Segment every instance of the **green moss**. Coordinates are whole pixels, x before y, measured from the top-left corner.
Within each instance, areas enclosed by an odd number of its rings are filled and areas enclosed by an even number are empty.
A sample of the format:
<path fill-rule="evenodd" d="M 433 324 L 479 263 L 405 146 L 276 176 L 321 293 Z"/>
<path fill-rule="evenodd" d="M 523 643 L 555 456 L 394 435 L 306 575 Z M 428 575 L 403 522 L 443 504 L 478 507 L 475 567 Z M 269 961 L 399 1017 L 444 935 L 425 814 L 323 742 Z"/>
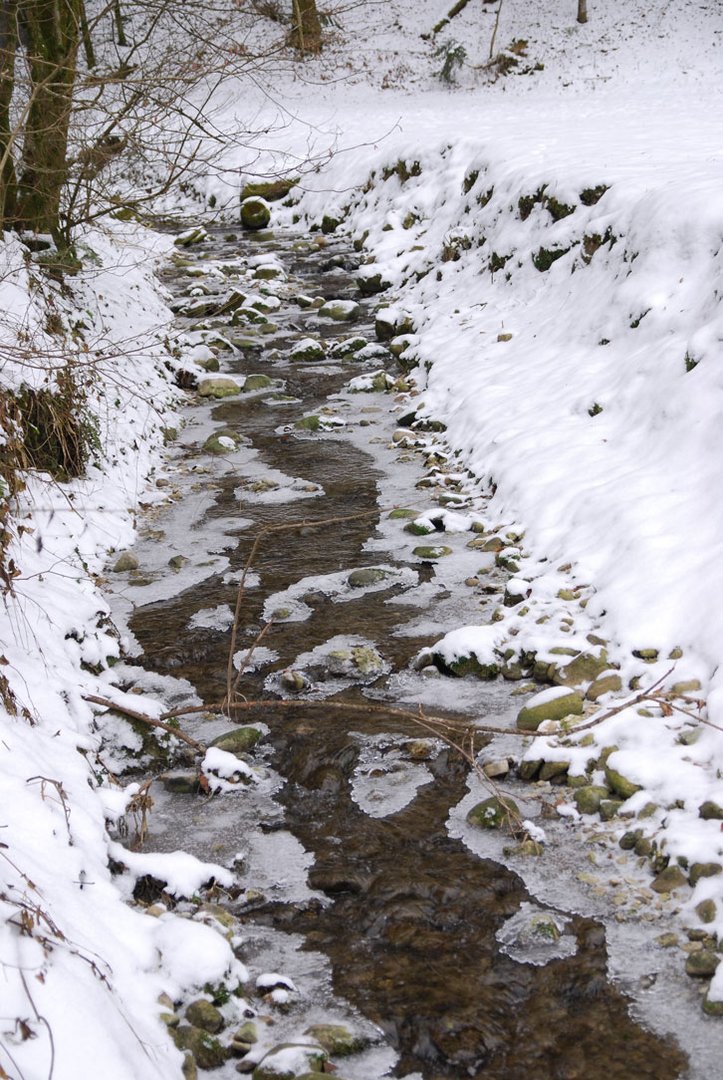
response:
<path fill-rule="evenodd" d="M 479 176 L 479 170 L 473 170 L 464 177 L 462 188 L 464 195 L 469 194 L 469 193 L 474 186 Z"/>
<path fill-rule="evenodd" d="M 575 206 L 561 202 L 551 196 L 545 198 L 544 203 L 546 209 L 555 222 L 563 219 L 568 216 L 572 215 L 575 211 Z"/>
<path fill-rule="evenodd" d="M 609 185 L 601 184 L 596 186 L 583 189 L 580 193 L 580 202 L 586 206 L 592 206 L 598 203 L 607 190 L 609 190 Z"/>
<path fill-rule="evenodd" d="M 494 273 L 503 269 L 512 256 L 511 254 L 501 255 L 496 252 L 492 252 L 488 263 L 490 271 Z"/>
<path fill-rule="evenodd" d="M 247 198 L 258 197 L 270 202 L 283 200 L 299 181 L 299 177 L 289 177 L 265 182 L 249 183 L 244 186 L 241 192 L 241 201 Z"/>
<path fill-rule="evenodd" d="M 523 221 L 527 220 L 535 206 L 539 205 L 543 202 L 545 189 L 546 185 L 542 185 L 535 193 L 521 196 L 518 202 L 518 210 L 520 219 Z"/>
<path fill-rule="evenodd" d="M 404 159 L 400 159 L 392 166 L 388 166 L 383 169 L 381 174 L 382 180 L 387 181 L 393 176 L 397 176 L 402 184 L 411 178 L 420 176 L 422 171 L 421 165 L 419 161 L 415 160 L 408 164 Z"/>
<path fill-rule="evenodd" d="M 540 272 L 546 272 L 554 263 L 565 255 L 571 249 L 567 248 L 547 248 L 541 247 L 532 257 L 533 266 Z"/>

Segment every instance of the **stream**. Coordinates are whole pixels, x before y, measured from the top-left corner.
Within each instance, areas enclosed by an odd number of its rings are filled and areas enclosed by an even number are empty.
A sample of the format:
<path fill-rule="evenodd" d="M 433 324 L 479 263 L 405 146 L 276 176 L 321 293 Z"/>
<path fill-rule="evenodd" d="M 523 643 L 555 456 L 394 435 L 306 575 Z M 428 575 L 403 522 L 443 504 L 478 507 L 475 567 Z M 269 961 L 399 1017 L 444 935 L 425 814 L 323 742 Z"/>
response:
<path fill-rule="evenodd" d="M 238 869 L 238 894 L 218 900 L 241 925 L 245 943 L 240 955 L 252 973 L 283 972 L 294 986 L 284 1001 L 258 1003 L 270 1046 L 297 1041 L 312 1023 L 342 1023 L 362 1035 L 359 1052 L 333 1059 L 340 1079 L 485 1077 L 489 1080 L 621 1080 L 688 1076 L 686 1058 L 675 1042 L 650 1028 L 651 1015 L 623 992 L 656 994 L 644 944 L 629 964 L 610 963 L 607 926 L 574 883 L 576 857 L 564 822 L 546 820 L 555 787 L 504 781 L 531 819 L 541 821 L 553 842 L 540 859 L 502 850 L 511 838 L 480 839 L 465 810 L 488 795 L 457 748 L 421 723 L 369 705 L 428 711 L 453 721 L 511 724 L 522 702 L 515 682 L 450 679 L 412 663 L 421 649 L 453 627 L 488 619 L 504 589 L 505 574 L 488 554 L 468 547 L 468 531 L 412 537 L 392 508 L 465 510 L 482 504 L 428 432 L 396 425 L 420 403 L 402 382 L 384 392 L 348 392 L 349 380 L 384 369 L 397 381 L 402 369 L 375 337 L 374 318 L 383 297 L 359 299 L 353 272 L 360 258 L 343 241 L 264 232 L 237 234 L 214 229 L 169 264 L 164 281 L 175 298 L 178 325 L 202 356 L 217 352 L 222 376 L 268 375 L 272 383 L 222 399 L 191 397 L 162 482 L 172 498 L 146 514 L 135 550 L 140 567 L 112 580 L 114 612 L 133 637 L 132 655 L 118 668 L 123 685 L 158 694 L 168 702 L 219 702 L 226 693 L 231 626 L 240 576 L 260 527 L 298 522 L 292 529 L 265 535 L 246 584 L 236 645 L 237 695 L 267 704 L 230 722 L 211 715 L 182 720 L 183 729 L 205 743 L 242 723 L 256 726 L 264 736 L 247 758 L 257 782 L 212 797 L 168 780 L 155 782 L 145 851 L 183 850 Z M 307 303 L 317 297 L 356 301 L 361 308 L 353 322 L 335 321 Z M 260 299 L 266 321 L 218 310 L 234 289 Z M 225 1063 L 214 1076 L 249 1074 L 260 1056 L 258 1049 Z M 294 360 L 291 350 L 306 338 L 323 343 L 324 357 Z M 548 935 L 534 938 L 514 928 L 541 916 Z M 346 357 L 336 345 L 356 336 L 369 344 Z M 521 876 L 532 862 L 541 887 L 531 895 Z M 208 440 L 221 432 L 226 452 L 210 454 Z M 443 543 L 444 555 L 414 553 L 419 546 Z M 295 425 L 307 416 L 321 417 L 321 430 Z M 366 568 L 380 570 L 350 584 L 349 573 Z"/>

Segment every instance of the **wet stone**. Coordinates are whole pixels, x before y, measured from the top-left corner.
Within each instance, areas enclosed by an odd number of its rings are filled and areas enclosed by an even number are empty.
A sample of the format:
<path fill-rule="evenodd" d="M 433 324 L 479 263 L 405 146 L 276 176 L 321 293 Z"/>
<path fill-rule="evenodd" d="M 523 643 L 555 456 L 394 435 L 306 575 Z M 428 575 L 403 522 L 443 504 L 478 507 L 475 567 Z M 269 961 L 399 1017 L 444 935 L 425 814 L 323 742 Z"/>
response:
<path fill-rule="evenodd" d="M 356 569 L 349 574 L 347 581 L 348 585 L 353 588 L 361 588 L 377 584 L 383 581 L 389 577 L 388 572 L 382 569 L 374 567 L 366 567 Z"/>
<path fill-rule="evenodd" d="M 685 971 L 689 976 L 697 978 L 707 978 L 712 977 L 715 973 L 721 958 L 720 956 L 710 950 L 702 949 L 702 950 L 692 953 L 687 958 L 685 964 Z"/>
<path fill-rule="evenodd" d="M 248 726 L 244 726 L 219 736 L 212 741 L 211 745 L 229 753 L 237 755 L 252 750 L 262 737 L 262 732 L 256 728 Z"/>
<path fill-rule="evenodd" d="M 658 893 L 667 893 L 688 885 L 687 878 L 679 866 L 675 865 L 671 865 L 659 873 L 649 887 Z"/>
<path fill-rule="evenodd" d="M 502 796 L 493 796 L 475 805 L 467 812 L 467 821 L 472 824 L 484 829 L 497 829 L 502 828 L 510 832 L 515 832 L 520 818 L 519 810 L 515 801 L 510 798 Z"/>

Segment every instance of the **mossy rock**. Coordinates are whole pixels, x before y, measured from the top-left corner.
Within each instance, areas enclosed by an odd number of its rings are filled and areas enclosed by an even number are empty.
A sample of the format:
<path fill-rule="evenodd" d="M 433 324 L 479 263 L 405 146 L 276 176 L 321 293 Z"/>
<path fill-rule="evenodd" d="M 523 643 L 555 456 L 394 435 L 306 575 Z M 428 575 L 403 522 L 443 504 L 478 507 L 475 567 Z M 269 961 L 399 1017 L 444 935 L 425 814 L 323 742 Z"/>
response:
<path fill-rule="evenodd" d="M 535 731 L 544 721 L 560 721 L 571 715 L 581 715 L 583 711 L 583 699 L 577 691 L 568 691 L 553 697 L 548 697 L 539 702 L 533 698 L 531 702 L 520 710 L 517 717 L 516 724 L 519 730 Z M 544 694 L 550 694 L 547 690 Z"/>
<path fill-rule="evenodd" d="M 577 789 L 574 795 L 574 800 L 578 810 L 582 814 L 595 814 L 599 812 L 601 802 L 608 796 L 608 789 L 601 785 L 594 785 L 588 784 Z"/>
<path fill-rule="evenodd" d="M 323 430 L 323 425 L 319 415 L 311 415 L 309 416 L 303 417 L 296 421 L 294 427 L 300 430 L 306 430 L 316 432 Z"/>
<path fill-rule="evenodd" d="M 232 378 L 222 376 L 220 377 L 199 380 L 198 392 L 201 397 L 208 397 L 216 399 L 220 399 L 241 394 L 241 389 L 238 383 Z"/>
<path fill-rule="evenodd" d="M 411 508 L 395 508 L 388 514 L 389 520 L 402 520 L 413 519 L 419 516 L 419 511 Z"/>
<path fill-rule="evenodd" d="M 330 350 L 330 356 L 334 359 L 346 359 L 353 356 L 357 353 L 369 343 L 365 338 L 358 336 L 345 339 L 343 341 L 335 343 Z"/>
<path fill-rule="evenodd" d="M 689 884 L 684 873 L 678 865 L 670 865 L 657 874 L 650 886 L 652 890 L 658 893 L 669 893 Z"/>
<path fill-rule="evenodd" d="M 491 796 L 471 808 L 467 814 L 466 820 L 471 824 L 484 829 L 503 829 L 514 833 L 517 828 L 516 824 L 521 819 L 518 807 L 514 800 L 508 797 L 500 796 Z"/>
<path fill-rule="evenodd" d="M 560 783 L 566 779 L 570 764 L 568 761 L 545 761 L 542 766 L 540 771 L 539 778 L 542 781 L 556 782 Z"/>
<path fill-rule="evenodd" d="M 360 293 L 364 297 L 370 297 L 376 295 L 385 291 L 391 287 L 391 283 L 383 277 L 382 272 L 375 272 L 367 273 L 361 272 L 356 279 L 356 283 Z"/>
<path fill-rule="evenodd" d="M 187 1006 L 185 1014 L 187 1021 L 194 1027 L 215 1034 L 219 1033 L 225 1026 L 224 1018 L 219 1009 L 206 999 L 198 999 Z"/>
<path fill-rule="evenodd" d="M 543 764 L 541 760 L 524 759 L 520 762 L 517 768 L 517 772 L 520 779 L 526 782 L 530 782 L 537 778 Z"/>
<path fill-rule="evenodd" d="M 723 1016 L 723 1001 L 713 1000 L 706 994 L 703 1000 L 703 1010 L 708 1016 L 719 1017 Z"/>
<path fill-rule="evenodd" d="M 715 900 L 708 898 L 697 904 L 695 910 L 701 922 L 705 924 L 709 924 L 715 921 L 717 916 L 717 909 Z"/>
<path fill-rule="evenodd" d="M 431 658 L 438 670 L 443 674 L 459 678 L 470 676 L 486 681 L 494 680 L 500 674 L 500 668 L 496 663 L 482 664 L 474 654 L 458 657 L 451 661 L 447 661 L 438 653 L 434 653 Z"/>
<path fill-rule="evenodd" d="M 599 811 L 601 820 L 605 822 L 611 821 L 616 817 L 624 800 L 611 798 L 609 799 L 603 799 L 600 804 Z"/>
<path fill-rule="evenodd" d="M 325 303 L 318 311 L 318 315 L 336 322 L 351 322 L 356 320 L 361 313 L 361 306 L 354 301 L 342 300 L 332 300 Z"/>
<path fill-rule="evenodd" d="M 247 184 L 242 188 L 240 197 L 242 202 L 250 198 L 259 198 L 269 202 L 279 201 L 287 197 L 292 188 L 299 183 L 299 177 L 290 177 L 264 182 L 252 182 Z"/>
<path fill-rule="evenodd" d="M 576 686 L 586 683 L 592 683 L 605 670 L 610 666 L 604 649 L 600 655 L 589 653 L 582 653 L 575 657 L 570 663 L 558 668 L 555 681 L 561 685 Z"/>
<path fill-rule="evenodd" d="M 712 800 L 706 800 L 699 806 L 699 817 L 704 820 L 723 820 L 723 808 L 719 804 Z"/>
<path fill-rule="evenodd" d="M 637 784 L 626 777 L 620 772 L 612 767 L 606 762 L 604 766 L 604 770 L 607 784 L 613 792 L 623 800 L 627 799 L 641 790 L 641 785 Z"/>
<path fill-rule="evenodd" d="M 416 536 L 424 536 L 435 532 L 435 529 L 433 525 L 419 521 L 411 521 L 406 525 L 404 527 L 404 531 Z"/>
<path fill-rule="evenodd" d="M 257 374 L 252 374 L 246 377 L 243 387 L 243 392 L 250 392 L 268 388 L 274 385 L 274 381 L 270 376 L 259 373 Z"/>
<path fill-rule="evenodd" d="M 688 878 L 690 885 L 694 887 L 701 878 L 710 877 L 720 875 L 723 870 L 721 864 L 714 862 L 708 862 L 704 863 L 698 862 L 694 862 L 689 868 Z"/>
<path fill-rule="evenodd" d="M 586 695 L 587 699 L 594 702 L 603 696 L 609 693 L 615 693 L 622 690 L 622 678 L 617 674 L 609 674 L 596 677 L 588 689 Z"/>
<path fill-rule="evenodd" d="M 342 218 L 336 218 L 330 215 L 323 215 L 320 226 L 322 234 L 327 235 L 334 233 L 342 223 Z"/>
<path fill-rule="evenodd" d="M 123 552 L 118 558 L 112 568 L 114 573 L 120 573 L 139 569 L 139 561 L 137 557 L 130 552 Z"/>
<path fill-rule="evenodd" d="M 243 726 L 221 735 L 212 741 L 211 745 L 229 753 L 237 755 L 249 751 L 254 748 L 264 735 L 259 729 L 249 726 Z"/>
<path fill-rule="evenodd" d="M 312 362 L 324 359 L 326 354 L 325 348 L 320 342 L 309 339 L 304 339 L 293 347 L 289 355 L 291 361 Z"/>
<path fill-rule="evenodd" d="M 242 440 L 237 434 L 226 430 L 222 430 L 208 437 L 203 445 L 203 451 L 217 455 L 223 455 L 228 454 L 237 450 Z"/>
<path fill-rule="evenodd" d="M 414 548 L 413 553 L 416 557 L 426 561 L 434 561 L 452 554 L 452 548 L 443 545 L 431 546 L 422 545 Z"/>
<path fill-rule="evenodd" d="M 361 588 L 377 584 L 385 580 L 389 577 L 389 572 L 377 567 L 363 567 L 354 570 L 350 573 L 347 579 L 347 584 L 353 588 Z"/>
<path fill-rule="evenodd" d="M 321 1073 L 327 1058 L 327 1054 L 320 1046 L 316 1047 L 308 1044 L 282 1043 L 273 1047 L 252 1072 L 252 1080 L 294 1080 L 301 1072 Z M 288 1069 L 281 1063 L 286 1063 L 294 1056 L 298 1060 Z"/>
<path fill-rule="evenodd" d="M 360 1052 L 368 1046 L 370 1040 L 363 1036 L 355 1034 L 343 1025 L 331 1024 L 317 1024 L 306 1029 L 305 1034 L 310 1036 L 332 1057 L 348 1056 Z"/>
<path fill-rule="evenodd" d="M 685 970 L 688 975 L 695 978 L 710 978 L 715 974 L 721 959 L 721 957 L 711 950 L 703 949 L 697 952 L 690 953 L 687 958 L 685 964 Z"/>
<path fill-rule="evenodd" d="M 174 239 L 174 246 L 181 248 L 187 248 L 203 242 L 208 238 L 208 234 L 203 226 L 198 226 L 190 229 L 181 234 L 177 235 Z"/>
<path fill-rule="evenodd" d="M 171 1031 L 172 1036 L 177 1047 L 182 1050 L 189 1050 L 198 1066 L 203 1069 L 214 1069 L 220 1067 L 227 1059 L 228 1053 L 226 1048 L 210 1033 L 200 1028 L 187 1025 L 182 1025 Z"/>
<path fill-rule="evenodd" d="M 241 223 L 245 229 L 252 231 L 264 229 L 269 225 L 271 217 L 271 209 L 267 201 L 263 198 L 259 196 L 253 196 L 242 199 L 240 209 Z"/>

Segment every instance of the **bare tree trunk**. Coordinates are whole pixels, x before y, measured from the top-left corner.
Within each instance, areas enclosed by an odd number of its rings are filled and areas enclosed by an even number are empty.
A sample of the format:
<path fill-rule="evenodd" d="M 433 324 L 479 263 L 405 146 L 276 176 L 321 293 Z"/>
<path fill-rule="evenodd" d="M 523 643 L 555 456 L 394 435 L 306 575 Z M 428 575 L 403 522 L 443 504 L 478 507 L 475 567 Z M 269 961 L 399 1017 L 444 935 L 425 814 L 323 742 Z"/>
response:
<path fill-rule="evenodd" d="M 31 98 L 24 132 L 23 153 L 23 168 L 18 187 L 18 221 L 24 227 L 40 232 L 48 232 L 67 243 L 67 237 L 61 237 L 60 220 L 60 199 L 63 186 L 67 178 L 67 148 L 73 89 L 76 75 L 76 56 L 81 33 L 79 0 L 20 0 L 20 15 L 26 36 L 31 86 Z"/>
<path fill-rule="evenodd" d="M 113 7 L 113 14 L 116 31 L 117 45 L 120 47 L 128 47 L 128 41 L 126 37 L 123 16 L 120 4 L 120 0 L 115 0 Z"/>
<path fill-rule="evenodd" d="M 7 0 L 0 8 L 0 229 L 4 229 L 12 221 L 15 209 L 16 187 L 16 177 L 13 156 L 13 135 L 10 124 L 10 106 L 14 87 L 15 65 L 15 56 L 18 40 L 17 10 L 18 0 Z"/>
<path fill-rule="evenodd" d="M 578 0 L 577 13 L 577 22 L 582 24 L 587 23 L 588 19 L 587 10 L 587 0 Z"/>
<path fill-rule="evenodd" d="M 303 54 L 318 54 L 321 49 L 321 25 L 315 0 L 293 0 L 293 15 L 291 35 L 291 44 Z"/>

